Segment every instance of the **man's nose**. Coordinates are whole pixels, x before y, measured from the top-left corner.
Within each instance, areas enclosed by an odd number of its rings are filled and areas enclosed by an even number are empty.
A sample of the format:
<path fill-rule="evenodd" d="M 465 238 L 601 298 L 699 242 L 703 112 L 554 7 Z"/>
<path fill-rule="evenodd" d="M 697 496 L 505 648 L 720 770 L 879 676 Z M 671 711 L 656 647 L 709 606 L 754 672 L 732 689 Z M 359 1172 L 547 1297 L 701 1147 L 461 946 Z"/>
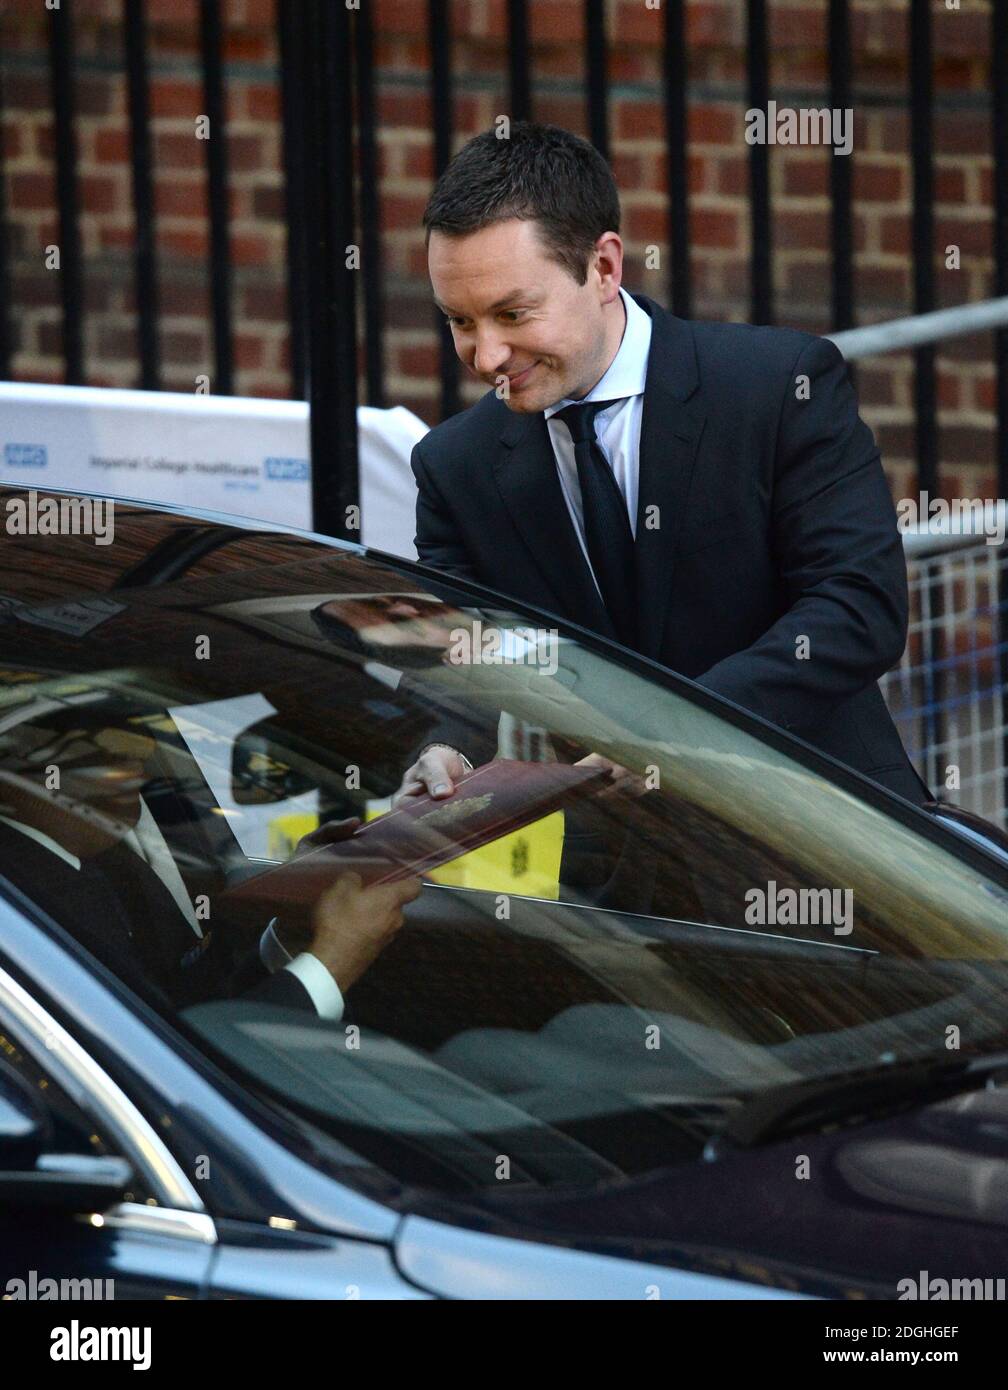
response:
<path fill-rule="evenodd" d="M 486 376 L 496 374 L 510 358 L 510 349 L 499 335 L 489 330 L 477 331 L 473 368 L 478 374 Z"/>

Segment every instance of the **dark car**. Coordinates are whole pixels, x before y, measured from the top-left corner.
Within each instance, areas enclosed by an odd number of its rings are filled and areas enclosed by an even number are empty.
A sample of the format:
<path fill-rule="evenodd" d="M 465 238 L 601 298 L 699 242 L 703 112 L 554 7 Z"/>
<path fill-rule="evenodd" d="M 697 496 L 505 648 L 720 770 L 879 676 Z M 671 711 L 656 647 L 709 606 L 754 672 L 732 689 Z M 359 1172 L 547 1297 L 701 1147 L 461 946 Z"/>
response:
<path fill-rule="evenodd" d="M 111 545 L 85 533 L 6 535 L 0 557 L 0 1284 L 9 1297 L 43 1297 L 42 1287 L 97 1297 L 926 1297 L 937 1279 L 970 1298 L 1008 1264 L 1008 1097 L 1000 1085 L 1008 1051 L 1008 863 L 994 828 L 955 829 L 713 695 L 600 638 L 424 568 L 311 535 L 121 502 Z M 263 993 L 276 971 L 265 943 L 283 932 L 290 903 L 233 910 L 253 879 L 287 861 L 316 826 L 382 815 L 419 749 L 445 741 L 506 782 L 516 763 L 598 768 L 581 790 L 526 815 L 516 802 L 475 849 L 440 855 L 400 928 L 332 1014 Z M 443 841 L 460 844 L 467 780 L 433 809 Z"/>

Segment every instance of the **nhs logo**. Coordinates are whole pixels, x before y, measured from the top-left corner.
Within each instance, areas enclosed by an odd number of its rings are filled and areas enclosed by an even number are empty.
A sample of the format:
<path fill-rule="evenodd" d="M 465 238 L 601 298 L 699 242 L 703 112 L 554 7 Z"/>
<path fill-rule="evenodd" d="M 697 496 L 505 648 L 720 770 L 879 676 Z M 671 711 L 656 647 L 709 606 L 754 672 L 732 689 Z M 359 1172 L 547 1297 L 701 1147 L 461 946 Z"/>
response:
<path fill-rule="evenodd" d="M 29 468 L 35 469 L 40 468 L 44 469 L 47 465 L 47 449 L 45 445 L 20 443 L 7 443 L 4 447 L 4 463 L 6 468 L 20 469 Z"/>
<path fill-rule="evenodd" d="M 310 477 L 309 463 L 307 459 L 274 457 L 267 457 L 265 461 L 266 478 L 287 481 L 308 481 Z"/>

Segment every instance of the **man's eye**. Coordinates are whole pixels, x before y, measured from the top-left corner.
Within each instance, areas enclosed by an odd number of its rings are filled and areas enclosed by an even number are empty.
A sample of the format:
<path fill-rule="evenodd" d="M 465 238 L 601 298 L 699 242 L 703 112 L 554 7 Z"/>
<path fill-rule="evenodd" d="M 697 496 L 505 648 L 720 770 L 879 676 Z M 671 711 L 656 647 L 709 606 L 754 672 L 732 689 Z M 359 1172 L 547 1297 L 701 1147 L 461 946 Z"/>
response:
<path fill-rule="evenodd" d="M 502 311 L 501 317 L 508 318 L 513 322 L 520 318 L 524 311 L 523 310 L 512 310 Z"/>

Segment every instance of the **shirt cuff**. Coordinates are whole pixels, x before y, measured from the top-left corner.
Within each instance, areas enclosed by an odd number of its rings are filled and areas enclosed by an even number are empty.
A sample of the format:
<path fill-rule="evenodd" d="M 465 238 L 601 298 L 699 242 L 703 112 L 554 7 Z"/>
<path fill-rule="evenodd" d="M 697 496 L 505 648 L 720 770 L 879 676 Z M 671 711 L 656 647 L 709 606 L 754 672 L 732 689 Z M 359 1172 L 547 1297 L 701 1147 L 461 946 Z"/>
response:
<path fill-rule="evenodd" d="M 310 953 L 306 952 L 298 955 L 284 968 L 298 978 L 308 993 L 320 1017 L 332 1021 L 338 1021 L 343 1017 L 344 1001 L 341 991 L 332 974 L 318 958 Z"/>
<path fill-rule="evenodd" d="M 342 1018 L 345 1005 L 341 991 L 331 973 L 315 955 L 305 952 L 293 957 L 280 940 L 275 930 L 277 921 L 275 916 L 269 923 L 260 940 L 259 954 L 263 964 L 271 974 L 280 969 L 287 969 L 298 978 L 306 990 L 319 1016 L 336 1022 Z"/>

